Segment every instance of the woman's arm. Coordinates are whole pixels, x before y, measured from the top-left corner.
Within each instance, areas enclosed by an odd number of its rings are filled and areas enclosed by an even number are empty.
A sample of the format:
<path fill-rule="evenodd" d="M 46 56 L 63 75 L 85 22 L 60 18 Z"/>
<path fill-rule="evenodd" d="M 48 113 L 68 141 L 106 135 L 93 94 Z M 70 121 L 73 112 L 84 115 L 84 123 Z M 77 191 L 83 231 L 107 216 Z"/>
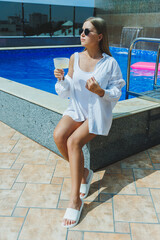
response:
<path fill-rule="evenodd" d="M 122 74 L 118 64 L 115 59 L 114 59 L 112 63 L 111 75 L 109 78 L 109 80 L 106 89 L 101 88 L 100 86 L 94 77 L 91 77 L 91 78 L 87 80 L 86 87 L 87 89 L 103 98 L 104 99 L 111 102 L 118 101 L 122 93 L 121 88 L 125 85 L 125 81 L 122 78 Z"/>
<path fill-rule="evenodd" d="M 121 90 L 126 84 L 122 77 L 122 74 L 119 66 L 116 60 L 114 59 L 112 66 L 112 73 L 110 78 L 109 79 L 108 84 L 106 88 L 105 90 L 104 88 L 104 93 L 103 98 L 111 102 L 118 101 L 121 96 L 122 92 L 122 90 Z"/>
<path fill-rule="evenodd" d="M 68 75 L 71 79 L 73 77 L 74 67 L 74 54 L 72 54 L 70 58 L 69 65 Z"/>
<path fill-rule="evenodd" d="M 62 80 L 58 80 L 56 84 L 55 85 L 55 89 L 58 95 L 63 98 L 67 98 L 70 97 L 70 81 L 72 81 L 74 61 L 74 55 L 75 54 L 71 55 L 69 63 L 69 68 L 68 73 L 65 77 L 64 75 L 64 71 L 62 70 L 61 72 L 57 73 L 57 74 L 59 78 L 59 79 L 63 79 Z"/>

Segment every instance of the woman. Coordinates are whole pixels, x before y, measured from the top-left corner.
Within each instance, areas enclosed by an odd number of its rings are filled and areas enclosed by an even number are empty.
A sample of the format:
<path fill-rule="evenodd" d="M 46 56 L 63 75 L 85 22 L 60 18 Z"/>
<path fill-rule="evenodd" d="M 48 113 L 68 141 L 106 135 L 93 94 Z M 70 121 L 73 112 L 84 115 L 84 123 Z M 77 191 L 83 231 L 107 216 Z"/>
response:
<path fill-rule="evenodd" d="M 55 129 L 54 134 L 54 140 L 59 150 L 66 160 L 69 161 L 71 176 L 71 190 L 70 201 L 62 222 L 62 226 L 70 228 L 74 226 L 78 223 L 82 209 L 84 204 L 82 199 L 86 197 L 88 193 L 90 184 L 93 176 L 93 171 L 86 168 L 84 168 L 84 158 L 82 148 L 85 144 L 92 140 L 97 135 L 108 135 L 112 121 L 112 110 L 119 99 L 121 95 L 121 89 L 125 84 L 119 67 L 115 59 L 110 55 L 107 32 L 105 21 L 100 18 L 89 18 L 83 23 L 82 32 L 80 37 L 82 46 L 86 49 L 80 53 L 77 52 L 70 57 L 69 68 L 68 74 L 64 77 L 64 71 L 61 69 L 55 69 L 54 73 L 58 81 L 55 86 L 58 95 L 64 98 L 70 98 L 70 103 L 62 118 Z"/>

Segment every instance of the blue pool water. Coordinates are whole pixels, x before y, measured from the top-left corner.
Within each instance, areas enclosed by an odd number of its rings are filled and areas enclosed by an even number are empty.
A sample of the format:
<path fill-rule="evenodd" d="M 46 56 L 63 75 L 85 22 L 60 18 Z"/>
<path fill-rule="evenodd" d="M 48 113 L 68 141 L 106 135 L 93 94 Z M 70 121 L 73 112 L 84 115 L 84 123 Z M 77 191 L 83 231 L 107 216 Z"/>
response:
<path fill-rule="evenodd" d="M 54 57 L 69 57 L 76 51 L 80 52 L 84 49 L 81 47 L 70 47 L 68 48 L 61 48 L 39 49 L 10 50 L 0 51 L 0 76 L 23 84 L 55 94 L 55 82 L 57 81 L 53 74 L 54 69 L 53 60 Z M 137 92 L 141 92 L 151 90 L 153 89 L 154 73 L 153 71 L 141 70 L 131 70 L 130 90 Z M 120 48 L 110 47 L 110 51 L 119 64 L 124 78 L 126 81 L 127 73 L 128 49 Z M 152 51 L 133 50 L 132 55 L 132 59 L 131 64 L 139 61 L 150 62 L 156 62 L 156 52 Z M 126 87 L 124 87 L 122 93 L 121 100 L 125 100 L 125 95 Z M 158 83 L 160 86 L 160 76 L 158 76 Z"/>

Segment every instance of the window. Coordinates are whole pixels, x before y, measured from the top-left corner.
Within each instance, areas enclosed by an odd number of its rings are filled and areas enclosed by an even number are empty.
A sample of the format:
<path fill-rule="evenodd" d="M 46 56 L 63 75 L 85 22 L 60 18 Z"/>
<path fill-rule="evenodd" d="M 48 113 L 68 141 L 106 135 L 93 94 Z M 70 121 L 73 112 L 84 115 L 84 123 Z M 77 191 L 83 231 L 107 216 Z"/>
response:
<path fill-rule="evenodd" d="M 0 2 L 0 36 L 19 36 L 23 35 L 22 14 L 22 4 L 20 3 L 2 2 Z"/>
<path fill-rule="evenodd" d="M 37 4 L 29 4 L 25 3 L 24 6 L 24 35 L 27 36 L 50 36 L 50 30 L 49 13 L 49 5 Z"/>

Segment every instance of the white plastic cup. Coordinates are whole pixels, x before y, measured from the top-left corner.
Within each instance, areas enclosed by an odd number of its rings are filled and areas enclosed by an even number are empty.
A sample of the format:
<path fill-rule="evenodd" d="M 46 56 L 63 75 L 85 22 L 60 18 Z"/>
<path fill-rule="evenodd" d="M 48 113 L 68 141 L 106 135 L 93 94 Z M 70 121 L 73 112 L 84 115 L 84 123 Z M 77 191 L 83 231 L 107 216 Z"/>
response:
<path fill-rule="evenodd" d="M 54 58 L 53 60 L 55 68 L 58 69 L 67 69 L 69 66 L 69 58 Z"/>

